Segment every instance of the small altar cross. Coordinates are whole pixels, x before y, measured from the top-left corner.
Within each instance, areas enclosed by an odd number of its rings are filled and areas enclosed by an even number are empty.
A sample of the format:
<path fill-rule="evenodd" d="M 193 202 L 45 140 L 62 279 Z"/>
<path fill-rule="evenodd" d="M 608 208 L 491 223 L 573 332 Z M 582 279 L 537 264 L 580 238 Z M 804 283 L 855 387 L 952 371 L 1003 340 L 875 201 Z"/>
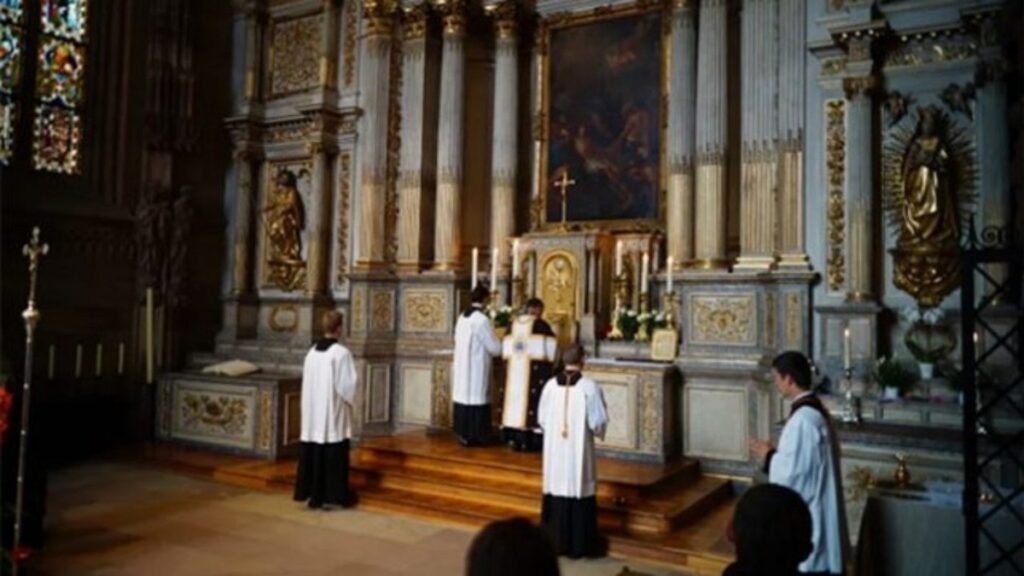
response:
<path fill-rule="evenodd" d="M 567 230 L 567 223 L 566 219 L 567 209 L 567 191 L 570 186 L 574 186 L 576 184 L 575 180 L 569 178 L 568 170 L 562 170 L 559 178 L 554 182 L 554 186 L 560 189 L 561 196 L 562 210 L 561 226 L 563 230 Z"/>

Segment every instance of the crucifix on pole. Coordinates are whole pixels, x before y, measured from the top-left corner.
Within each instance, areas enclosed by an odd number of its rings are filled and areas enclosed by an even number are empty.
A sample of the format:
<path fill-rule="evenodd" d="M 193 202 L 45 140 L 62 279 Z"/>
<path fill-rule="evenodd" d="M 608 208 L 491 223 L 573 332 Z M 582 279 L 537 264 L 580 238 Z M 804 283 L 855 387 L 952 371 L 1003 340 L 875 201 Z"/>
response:
<path fill-rule="evenodd" d="M 560 177 L 555 180 L 554 186 L 560 190 L 561 198 L 561 228 L 563 231 L 568 229 L 567 222 L 567 194 L 568 188 L 575 185 L 576 181 L 569 178 L 568 169 L 564 169 L 560 171 Z"/>

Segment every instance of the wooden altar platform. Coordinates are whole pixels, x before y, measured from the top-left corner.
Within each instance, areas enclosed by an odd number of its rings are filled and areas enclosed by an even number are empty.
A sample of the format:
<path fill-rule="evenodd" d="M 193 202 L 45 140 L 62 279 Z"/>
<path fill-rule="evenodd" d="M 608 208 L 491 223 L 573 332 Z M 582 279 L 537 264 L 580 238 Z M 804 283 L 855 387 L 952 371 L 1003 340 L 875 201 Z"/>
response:
<path fill-rule="evenodd" d="M 450 433 L 412 432 L 364 439 L 353 453 L 351 481 L 360 495 L 359 507 L 479 527 L 493 520 L 515 515 L 539 520 L 541 493 L 541 456 L 536 453 L 519 453 L 502 446 L 462 448 Z M 733 558 L 732 546 L 725 540 L 725 528 L 734 506 L 733 489 L 730 480 L 702 475 L 699 462 L 686 459 L 666 464 L 651 464 L 599 458 L 598 463 L 598 498 L 602 531 L 609 536 L 611 555 L 657 561 L 701 573 L 718 574 Z M 142 457 L 147 461 L 225 483 L 257 489 L 291 491 L 294 482 L 295 460 L 265 461 L 161 444 L 147 447 Z"/>

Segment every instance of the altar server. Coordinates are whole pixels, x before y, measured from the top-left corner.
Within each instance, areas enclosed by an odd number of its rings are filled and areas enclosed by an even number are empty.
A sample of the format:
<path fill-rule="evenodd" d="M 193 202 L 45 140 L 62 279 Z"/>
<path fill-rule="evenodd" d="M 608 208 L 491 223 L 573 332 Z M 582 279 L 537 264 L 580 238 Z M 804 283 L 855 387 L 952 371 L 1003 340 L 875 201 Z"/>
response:
<path fill-rule="evenodd" d="M 321 324 L 324 336 L 316 342 L 306 355 L 302 374 L 300 452 L 294 497 L 295 501 L 308 501 L 309 508 L 318 508 L 331 504 L 347 507 L 355 502 L 348 483 L 350 442 L 357 382 L 357 374 L 351 352 L 337 341 L 341 334 L 342 315 L 333 309 L 323 314 Z"/>
<path fill-rule="evenodd" d="M 490 438 L 491 426 L 490 385 L 492 364 L 492 357 L 501 354 L 501 343 L 495 333 L 488 316 L 484 311 L 484 304 L 489 296 L 488 289 L 479 284 L 471 293 L 471 305 L 460 316 L 456 324 L 451 387 L 454 406 L 453 428 L 462 446 L 477 446 L 486 444 Z"/>
<path fill-rule="evenodd" d="M 598 533 L 596 489 L 597 479 L 594 450 L 594 437 L 603 438 L 608 421 L 606 406 L 601 389 L 595 382 L 583 375 L 584 351 L 580 345 L 572 345 L 563 353 L 564 371 L 546 384 L 541 396 L 538 421 L 544 432 L 542 523 L 552 536 L 559 554 L 574 558 L 600 556 L 603 552 L 603 543 Z"/>
<path fill-rule="evenodd" d="M 770 482 L 791 488 L 801 496 L 810 509 L 813 526 L 813 552 L 800 566 L 801 573 L 844 574 L 844 562 L 848 554 L 847 528 L 841 480 L 838 442 L 827 411 L 819 399 L 811 391 L 811 372 L 808 360 L 802 353 L 791 351 L 780 354 L 773 362 L 773 375 L 776 387 L 782 396 L 791 402 L 790 415 L 783 428 L 777 449 L 765 442 L 754 439 L 750 441 L 752 453 L 762 460 Z"/>
<path fill-rule="evenodd" d="M 502 440 L 520 451 L 539 451 L 542 447 L 542 436 L 537 424 L 537 410 L 541 392 L 552 375 L 557 345 L 554 333 L 549 325 L 543 318 L 544 304 L 539 298 L 531 298 L 526 305 L 526 313 L 512 321 L 511 332 L 503 341 L 503 356 L 506 361 L 506 372 L 504 402 L 502 414 Z"/>

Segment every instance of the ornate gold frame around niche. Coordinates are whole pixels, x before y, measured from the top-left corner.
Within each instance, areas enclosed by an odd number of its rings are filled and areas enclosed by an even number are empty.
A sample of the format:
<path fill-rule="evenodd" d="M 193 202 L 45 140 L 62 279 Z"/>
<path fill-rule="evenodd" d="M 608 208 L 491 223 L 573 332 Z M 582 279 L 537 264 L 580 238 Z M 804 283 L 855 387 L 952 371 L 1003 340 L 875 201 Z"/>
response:
<path fill-rule="evenodd" d="M 301 289 L 305 282 L 306 271 L 301 272 L 301 277 L 297 278 L 292 286 L 282 286 L 274 283 L 270 275 L 270 268 L 267 263 L 269 251 L 269 240 L 264 224 L 262 210 L 265 206 L 276 176 L 282 166 L 301 164 L 304 170 L 312 175 L 312 158 L 308 156 L 294 156 L 296 157 L 278 158 L 267 161 L 262 168 L 260 176 L 260 192 L 257 196 L 257 203 L 253 225 L 257 228 L 259 260 L 259 290 L 276 290 L 286 293 L 296 292 Z M 303 209 L 304 221 L 308 227 L 308 207 L 304 200 Z M 302 241 L 308 242 L 308 234 Z M 308 264 L 308 259 L 303 261 Z"/>
<path fill-rule="evenodd" d="M 561 13 L 541 20 L 537 36 L 538 65 L 536 71 L 536 79 L 539 90 L 539 109 L 534 120 L 534 139 L 540 142 L 540 152 L 534 163 L 539 185 L 539 194 L 532 200 L 531 213 L 534 220 L 531 224 L 533 230 L 558 231 L 603 230 L 629 232 L 664 232 L 667 179 L 667 155 L 664 148 L 667 141 L 668 84 L 669 80 L 671 15 L 660 1 L 652 0 L 638 0 L 632 4 L 600 7 L 581 13 Z M 661 29 L 659 97 L 659 154 L 657 202 L 657 217 L 653 219 L 629 219 L 568 221 L 564 229 L 560 221 L 546 222 L 547 196 L 552 186 L 548 179 L 548 159 L 550 132 L 550 45 L 552 32 L 569 27 L 588 25 L 609 20 L 652 13 L 659 12 Z"/>

